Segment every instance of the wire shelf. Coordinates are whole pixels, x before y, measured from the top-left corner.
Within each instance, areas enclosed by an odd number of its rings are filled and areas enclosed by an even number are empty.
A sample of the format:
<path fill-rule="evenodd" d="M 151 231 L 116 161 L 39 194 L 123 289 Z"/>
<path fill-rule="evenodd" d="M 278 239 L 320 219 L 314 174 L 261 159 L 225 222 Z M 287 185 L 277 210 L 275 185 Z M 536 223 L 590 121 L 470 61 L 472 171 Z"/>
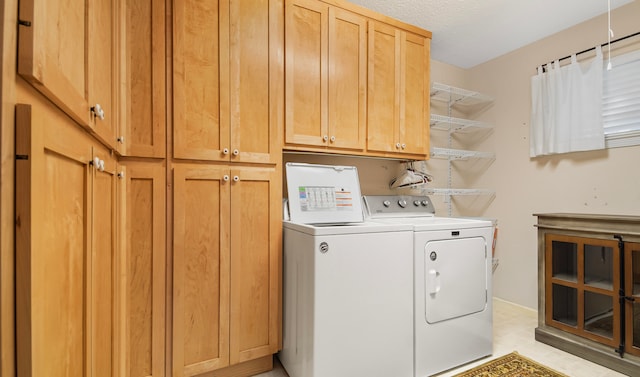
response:
<path fill-rule="evenodd" d="M 444 159 L 455 160 L 482 159 L 495 159 L 495 153 L 487 152 L 473 151 L 453 149 L 443 148 L 432 148 L 430 154 L 432 158 Z"/>
<path fill-rule="evenodd" d="M 430 114 L 430 120 L 431 128 L 439 130 L 449 131 L 457 133 L 469 133 L 483 130 L 492 129 L 493 127 L 487 123 L 442 115 L 436 114 Z"/>
<path fill-rule="evenodd" d="M 431 99 L 449 103 L 453 105 L 461 105 L 465 106 L 474 105 L 487 104 L 493 101 L 493 97 L 477 92 L 459 88 L 435 82 L 431 85 Z"/>

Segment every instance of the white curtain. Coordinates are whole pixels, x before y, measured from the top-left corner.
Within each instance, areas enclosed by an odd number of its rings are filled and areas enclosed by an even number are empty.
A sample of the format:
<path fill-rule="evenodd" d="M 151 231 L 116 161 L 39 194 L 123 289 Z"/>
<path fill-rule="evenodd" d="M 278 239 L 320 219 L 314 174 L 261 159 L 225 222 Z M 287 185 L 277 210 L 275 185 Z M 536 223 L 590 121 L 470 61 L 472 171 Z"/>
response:
<path fill-rule="evenodd" d="M 602 149 L 606 148 L 602 118 L 603 62 L 601 47 L 597 45 L 595 59 L 584 66 L 578 63 L 575 54 L 571 58 L 571 63 L 561 68 L 558 60 L 547 66 L 547 72 L 543 73 L 542 66 L 538 67 L 538 73 L 531 78 L 532 98 L 532 107 L 530 133 L 530 157 L 543 155 Z"/>

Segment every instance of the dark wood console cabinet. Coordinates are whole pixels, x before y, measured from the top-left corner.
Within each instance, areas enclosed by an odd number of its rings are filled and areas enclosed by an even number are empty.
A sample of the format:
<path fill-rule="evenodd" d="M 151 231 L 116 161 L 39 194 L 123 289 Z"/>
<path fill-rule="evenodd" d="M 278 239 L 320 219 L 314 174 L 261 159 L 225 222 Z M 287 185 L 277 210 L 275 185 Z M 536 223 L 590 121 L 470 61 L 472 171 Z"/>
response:
<path fill-rule="evenodd" d="M 548 214 L 533 214 L 539 218 L 536 226 L 538 230 L 538 326 L 535 333 L 536 340 L 540 341 L 629 375 L 637 373 L 640 367 L 640 216 L 594 215 L 582 214 L 552 213 Z"/>

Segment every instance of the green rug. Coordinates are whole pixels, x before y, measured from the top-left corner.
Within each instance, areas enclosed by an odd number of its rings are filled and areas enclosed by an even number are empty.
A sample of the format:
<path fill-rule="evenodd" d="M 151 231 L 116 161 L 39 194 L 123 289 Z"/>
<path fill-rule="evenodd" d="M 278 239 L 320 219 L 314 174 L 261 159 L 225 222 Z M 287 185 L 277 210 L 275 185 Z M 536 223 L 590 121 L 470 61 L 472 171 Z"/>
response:
<path fill-rule="evenodd" d="M 456 375 L 453 377 L 543 377 L 570 377 L 566 375 L 553 370 L 525 357 L 521 356 L 517 352 L 513 352 L 504 356 L 491 360 L 483 364 L 468 371 Z"/>

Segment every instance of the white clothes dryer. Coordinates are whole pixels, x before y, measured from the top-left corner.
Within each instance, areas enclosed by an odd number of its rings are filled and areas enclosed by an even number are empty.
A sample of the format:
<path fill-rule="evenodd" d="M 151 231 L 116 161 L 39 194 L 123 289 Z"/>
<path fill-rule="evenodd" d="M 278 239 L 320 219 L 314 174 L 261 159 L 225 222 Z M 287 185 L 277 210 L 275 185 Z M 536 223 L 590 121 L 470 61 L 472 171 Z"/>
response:
<path fill-rule="evenodd" d="M 389 224 L 409 224 L 413 226 L 414 284 L 414 371 L 416 377 L 430 376 L 492 354 L 493 350 L 492 321 L 492 271 L 491 254 L 493 223 L 488 220 L 436 217 L 433 205 L 427 196 L 365 196 L 364 202 L 371 221 Z"/>

